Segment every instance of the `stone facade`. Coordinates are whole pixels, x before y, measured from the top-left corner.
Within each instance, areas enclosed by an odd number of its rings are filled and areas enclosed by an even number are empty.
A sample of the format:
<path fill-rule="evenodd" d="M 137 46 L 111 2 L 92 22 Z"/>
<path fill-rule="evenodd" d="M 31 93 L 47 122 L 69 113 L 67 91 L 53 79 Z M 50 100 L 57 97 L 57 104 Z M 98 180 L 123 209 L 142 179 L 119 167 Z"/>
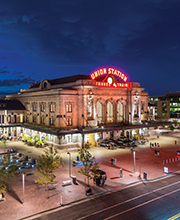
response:
<path fill-rule="evenodd" d="M 24 115 L 24 123 L 45 128 L 57 129 L 58 134 L 52 138 L 56 143 L 66 144 L 69 142 L 81 142 L 84 137 L 79 136 L 77 133 L 81 134 L 84 129 L 90 129 L 85 138 L 86 140 L 91 139 L 98 139 L 100 134 L 94 135 L 90 135 L 93 133 L 93 129 L 111 127 L 111 132 L 105 131 L 101 138 L 109 137 L 112 133 L 112 127 L 134 124 L 138 124 L 148 119 L 148 93 L 143 92 L 144 89 L 140 87 L 140 83 L 133 83 L 129 82 L 124 84 L 120 83 L 109 85 L 104 77 L 102 87 L 100 82 L 97 86 L 97 81 L 93 80 L 88 76 L 80 75 L 53 80 L 47 80 L 45 79 L 40 82 L 31 85 L 29 89 L 22 90 L 17 94 L 7 96 L 7 99 L 19 100 L 26 108 Z M 116 130 L 116 134 L 113 134 L 114 137 L 120 135 L 121 132 Z M 113 80 L 116 82 L 114 76 Z"/>

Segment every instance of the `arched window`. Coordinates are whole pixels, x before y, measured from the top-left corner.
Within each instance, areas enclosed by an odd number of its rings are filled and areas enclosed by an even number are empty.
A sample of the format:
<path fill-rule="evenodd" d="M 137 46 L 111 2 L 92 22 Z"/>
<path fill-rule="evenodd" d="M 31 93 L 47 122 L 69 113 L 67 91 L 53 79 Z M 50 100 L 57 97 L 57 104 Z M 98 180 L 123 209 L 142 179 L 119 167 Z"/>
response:
<path fill-rule="evenodd" d="M 118 102 L 117 109 L 117 118 L 118 122 L 122 122 L 124 118 L 124 108 L 123 104 L 124 103 Z"/>
<path fill-rule="evenodd" d="M 98 123 L 102 123 L 103 117 L 103 110 L 102 103 L 101 102 L 97 102 L 97 119 Z"/>
<path fill-rule="evenodd" d="M 113 103 L 112 102 L 108 102 L 107 105 L 107 122 L 110 123 L 114 121 L 113 112 Z"/>

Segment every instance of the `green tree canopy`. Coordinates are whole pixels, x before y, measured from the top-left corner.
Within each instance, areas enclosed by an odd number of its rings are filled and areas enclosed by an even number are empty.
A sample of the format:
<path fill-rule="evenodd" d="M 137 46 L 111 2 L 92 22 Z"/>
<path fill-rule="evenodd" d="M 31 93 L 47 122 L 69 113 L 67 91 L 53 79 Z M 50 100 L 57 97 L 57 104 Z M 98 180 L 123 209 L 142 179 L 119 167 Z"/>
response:
<path fill-rule="evenodd" d="M 6 188 L 6 184 L 14 178 L 14 175 L 17 171 L 17 165 L 16 167 L 15 163 L 11 163 L 11 159 L 10 154 L 9 152 L 8 154 L 6 154 L 1 157 L 0 168 L 0 193 L 1 193 L 5 192 L 7 187 Z M 10 167 L 8 170 L 7 168 L 10 166 Z"/>
<path fill-rule="evenodd" d="M 54 173 L 55 170 L 58 169 L 61 161 L 61 157 L 57 154 L 57 149 L 56 149 L 52 146 L 51 146 L 44 150 L 44 155 L 43 153 L 40 157 L 39 155 L 39 162 L 36 168 L 37 173 L 35 175 L 39 178 L 34 182 L 40 184 L 45 185 L 45 188 L 47 192 L 47 198 L 49 197 L 48 192 L 48 184 L 53 185 L 51 184 L 56 184 L 59 182 L 55 181 L 54 181 L 56 177 Z"/>
<path fill-rule="evenodd" d="M 89 149 L 89 145 L 85 144 L 87 145 L 82 145 L 82 146 L 79 150 L 79 157 L 83 164 L 83 166 L 78 172 L 83 175 L 87 177 L 88 179 L 88 186 L 89 184 L 89 179 L 93 179 L 96 178 L 97 174 L 96 175 L 95 171 L 100 168 L 99 167 L 98 163 L 95 160 L 95 156 L 94 158 L 88 150 Z"/>

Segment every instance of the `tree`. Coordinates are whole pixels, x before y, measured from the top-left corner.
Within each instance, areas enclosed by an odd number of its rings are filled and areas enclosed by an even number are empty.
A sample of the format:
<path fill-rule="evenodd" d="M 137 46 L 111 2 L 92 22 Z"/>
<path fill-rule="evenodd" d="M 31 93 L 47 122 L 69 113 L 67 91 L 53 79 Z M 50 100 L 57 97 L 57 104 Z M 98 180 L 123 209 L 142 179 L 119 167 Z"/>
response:
<path fill-rule="evenodd" d="M 15 174 L 17 171 L 17 165 L 16 167 L 15 163 L 11 162 L 11 158 L 10 153 L 3 155 L 1 159 L 0 166 L 0 194 L 5 192 L 7 187 L 6 186 L 7 183 L 13 179 Z"/>
<path fill-rule="evenodd" d="M 173 131 L 175 128 L 172 124 L 170 126 L 169 124 L 168 130 L 169 130 Z"/>
<path fill-rule="evenodd" d="M 89 179 L 93 179 L 96 178 L 97 174 L 93 171 L 97 171 L 95 170 L 99 169 L 99 166 L 97 162 L 95 162 L 95 157 L 93 157 L 89 151 L 88 152 L 89 146 L 88 144 L 84 145 L 84 143 L 81 148 L 79 150 L 79 157 L 83 164 L 83 167 L 78 170 L 79 173 L 87 177 L 88 179 L 88 187 L 89 185 Z"/>
<path fill-rule="evenodd" d="M 3 149 L 4 147 L 4 151 L 5 151 L 7 144 L 6 143 L 7 139 L 6 138 L 2 138 L 4 139 L 1 141 L 1 145 Z"/>
<path fill-rule="evenodd" d="M 58 181 L 54 181 L 56 177 L 54 174 L 54 171 L 59 168 L 60 162 L 61 162 L 61 158 L 57 153 L 57 149 L 56 149 L 52 146 L 51 146 L 44 150 L 44 153 L 46 154 L 41 154 L 43 155 L 39 156 L 39 162 L 36 168 L 37 173 L 35 175 L 39 178 L 34 182 L 40 184 L 45 185 L 45 189 L 47 192 L 47 198 L 49 198 L 48 184 L 52 185 L 58 183 Z"/>

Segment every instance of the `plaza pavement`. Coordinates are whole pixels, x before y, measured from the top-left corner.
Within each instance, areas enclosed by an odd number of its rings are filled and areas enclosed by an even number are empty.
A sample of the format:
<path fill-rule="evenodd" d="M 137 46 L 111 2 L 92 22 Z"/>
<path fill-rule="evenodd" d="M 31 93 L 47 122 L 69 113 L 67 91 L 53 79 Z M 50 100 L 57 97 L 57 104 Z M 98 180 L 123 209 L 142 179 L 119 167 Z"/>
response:
<path fill-rule="evenodd" d="M 151 133 L 149 141 L 145 145 L 141 145 L 136 148 L 135 172 L 134 171 L 133 155 L 130 150 L 130 148 L 113 150 L 109 150 L 102 147 L 95 147 L 90 150 L 96 160 L 99 164 L 101 170 L 105 171 L 107 175 L 107 180 L 104 187 L 98 187 L 93 184 L 92 180 L 89 181 L 93 189 L 93 196 L 108 192 L 114 190 L 119 190 L 141 182 L 155 181 L 159 178 L 165 177 L 174 173 L 180 170 L 180 157 L 178 158 L 175 151 L 180 150 L 180 132 L 175 132 L 170 136 L 160 135 L 159 139 L 156 134 Z M 78 173 L 79 167 L 71 167 L 71 176 L 76 176 L 77 180 L 77 183 L 62 187 L 62 181 L 70 180 L 69 173 L 69 156 L 66 152 L 70 152 L 71 156 L 71 160 L 76 159 L 77 153 L 76 149 L 71 148 L 71 149 L 58 150 L 64 162 L 64 167 L 61 166 L 55 173 L 57 178 L 58 184 L 56 188 L 49 191 L 49 199 L 45 199 L 46 195 L 45 187 L 34 183 L 36 177 L 34 174 L 35 170 L 23 170 L 26 174 L 25 179 L 25 190 L 24 205 L 22 205 L 23 201 L 22 179 L 22 175 L 17 175 L 15 180 L 10 183 L 8 192 L 6 194 L 6 200 L 0 202 L 0 219 L 4 220 L 23 219 L 36 219 L 36 213 L 42 213 L 51 209 L 58 208 L 62 205 L 67 205 L 77 201 L 87 199 L 92 197 L 85 195 L 85 192 L 87 180 L 83 176 Z M 7 148 L 12 148 L 17 149 L 26 155 L 30 155 L 36 157 L 43 153 L 43 149 L 25 145 L 22 141 L 9 141 L 7 144 Z M 143 178 L 143 172 L 147 172 L 147 180 L 139 180 L 138 178 L 139 172 Z M 160 144 L 160 147 L 149 148 L 149 142 Z M 116 166 L 111 166 L 110 158 L 116 158 L 117 161 Z M 165 165 L 169 170 L 169 174 L 165 174 L 162 170 Z M 159 150 L 160 155 L 155 157 L 154 153 L 155 149 Z M 123 171 L 123 177 L 120 178 L 119 170 L 121 167 Z M 0 153 L 5 150 L 0 149 Z M 175 145 L 175 140 L 177 141 L 177 145 Z"/>

